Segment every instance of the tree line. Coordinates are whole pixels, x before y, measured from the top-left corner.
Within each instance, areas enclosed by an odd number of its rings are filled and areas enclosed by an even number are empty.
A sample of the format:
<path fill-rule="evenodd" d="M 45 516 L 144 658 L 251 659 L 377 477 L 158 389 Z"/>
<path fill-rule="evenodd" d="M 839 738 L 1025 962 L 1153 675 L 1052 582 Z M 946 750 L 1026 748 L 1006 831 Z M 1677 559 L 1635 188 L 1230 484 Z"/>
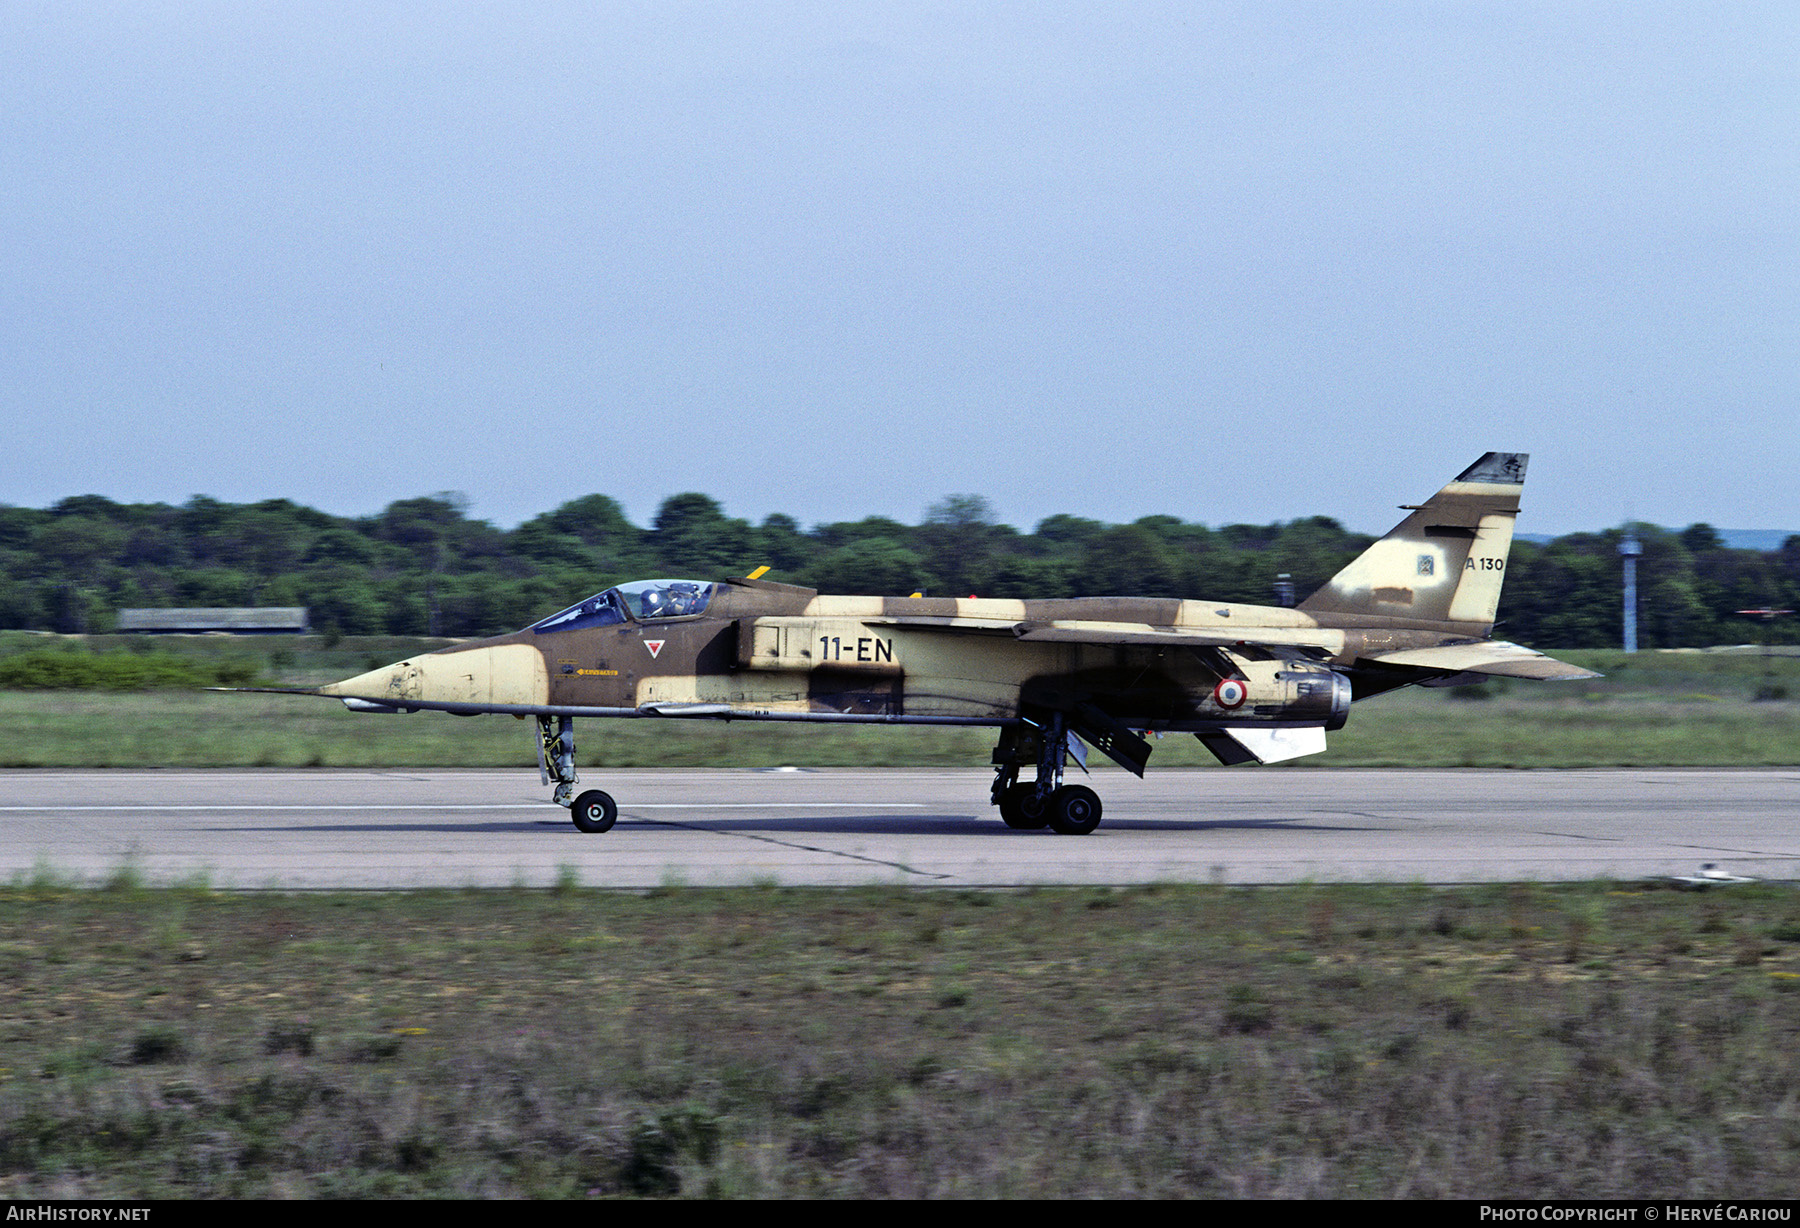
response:
<path fill-rule="evenodd" d="M 1209 526 L 1162 515 L 1118 525 L 1069 515 L 1051 515 L 1027 534 L 999 522 L 984 497 L 954 494 L 932 505 L 916 526 L 881 517 L 811 526 L 778 512 L 758 524 L 728 516 L 713 497 L 687 492 L 664 500 L 648 529 L 632 524 L 614 499 L 597 493 L 567 503 L 507 531 L 468 516 L 463 498 L 447 493 L 396 501 L 373 517 L 343 518 L 280 499 L 237 505 L 198 495 L 183 505 L 119 503 L 94 494 L 67 498 L 44 510 L 0 506 L 0 628 L 82 632 L 111 631 L 119 609 L 150 607 L 306 606 L 315 630 L 329 636 L 374 634 L 480 636 L 516 629 L 612 584 L 661 576 L 717 578 L 769 565 L 770 577 L 831 592 L 1001 597 L 1168 596 L 1278 605 L 1283 582 L 1303 599 L 1374 540 L 1321 516 L 1263 525 Z M 1639 524 L 1640 645 L 1648 648 L 1754 641 L 1762 631 L 1741 609 L 1800 606 L 1800 534 L 1772 552 L 1728 548 L 1711 526 L 1696 524 L 1677 532 Z M 1619 530 L 1565 535 L 1545 544 L 1514 542 L 1497 635 L 1541 647 L 1617 647 L 1621 639 Z M 1775 638 L 1791 642 L 1800 629 L 1777 622 Z"/>

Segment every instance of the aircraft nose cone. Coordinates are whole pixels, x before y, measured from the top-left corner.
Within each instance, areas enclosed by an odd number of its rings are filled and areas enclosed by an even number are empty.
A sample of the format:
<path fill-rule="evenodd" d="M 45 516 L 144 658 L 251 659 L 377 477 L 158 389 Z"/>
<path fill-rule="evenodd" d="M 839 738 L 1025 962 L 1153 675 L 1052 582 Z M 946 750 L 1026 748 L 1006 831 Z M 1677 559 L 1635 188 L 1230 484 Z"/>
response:
<path fill-rule="evenodd" d="M 319 688 L 321 694 L 350 698 L 381 700 L 423 699 L 422 690 L 423 671 L 412 661 L 408 660 L 381 667 L 339 682 L 326 685 Z"/>
<path fill-rule="evenodd" d="M 508 706 L 548 704 L 548 675 L 542 654 L 532 645 L 515 643 L 472 647 L 410 658 L 319 689 L 321 694 L 394 703 L 412 702 Z"/>

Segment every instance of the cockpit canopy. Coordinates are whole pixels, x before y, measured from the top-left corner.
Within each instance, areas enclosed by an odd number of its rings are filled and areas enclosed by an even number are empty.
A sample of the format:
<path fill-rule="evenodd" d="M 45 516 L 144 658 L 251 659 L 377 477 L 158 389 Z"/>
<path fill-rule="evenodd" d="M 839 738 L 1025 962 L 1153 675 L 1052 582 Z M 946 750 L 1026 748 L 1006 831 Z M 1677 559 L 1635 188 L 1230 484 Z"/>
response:
<path fill-rule="evenodd" d="M 559 632 L 624 623 L 628 618 L 635 621 L 657 621 L 698 615 L 706 609 L 716 586 L 710 582 L 674 579 L 658 579 L 621 585 L 589 598 L 533 625 L 531 629 L 536 633 Z"/>

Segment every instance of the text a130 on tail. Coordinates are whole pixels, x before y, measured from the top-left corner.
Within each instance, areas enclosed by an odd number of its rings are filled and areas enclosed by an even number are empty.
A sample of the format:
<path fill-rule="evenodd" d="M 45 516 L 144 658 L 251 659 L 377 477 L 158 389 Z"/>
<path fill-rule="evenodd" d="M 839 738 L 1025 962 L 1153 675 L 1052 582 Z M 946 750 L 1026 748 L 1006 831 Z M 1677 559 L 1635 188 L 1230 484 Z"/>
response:
<path fill-rule="evenodd" d="M 608 793 L 577 788 L 575 718 L 694 719 L 989 726 L 997 730 L 991 798 L 1008 827 L 1085 835 L 1100 823 L 1102 804 L 1092 788 L 1064 781 L 1071 756 L 1084 767 L 1089 746 L 1141 776 L 1152 752 L 1147 733 L 1191 732 L 1225 765 L 1277 762 L 1325 750 L 1327 733 L 1343 726 L 1355 701 L 1408 685 L 1450 685 L 1496 677 L 1559 681 L 1596 675 L 1526 648 L 1491 638 L 1528 459 L 1519 453 L 1487 453 L 1423 504 L 1407 505 L 1403 521 L 1295 608 L 1137 597 L 1020 600 L 823 595 L 812 589 L 755 578 L 649 580 L 610 588 L 514 633 L 448 647 L 303 693 L 335 697 L 357 712 L 499 713 L 536 718 L 542 776 L 582 832 L 608 831 L 618 811 Z"/>

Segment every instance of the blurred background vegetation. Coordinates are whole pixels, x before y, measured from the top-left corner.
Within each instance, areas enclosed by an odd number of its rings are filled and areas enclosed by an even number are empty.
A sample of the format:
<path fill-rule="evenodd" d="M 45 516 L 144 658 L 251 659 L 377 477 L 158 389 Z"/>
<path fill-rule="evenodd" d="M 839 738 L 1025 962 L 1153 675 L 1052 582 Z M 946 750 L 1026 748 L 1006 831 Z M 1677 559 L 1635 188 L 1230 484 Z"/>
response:
<path fill-rule="evenodd" d="M 1276 578 L 1285 573 L 1303 598 L 1372 541 L 1326 517 L 1214 528 L 1164 515 L 1115 525 L 1068 515 L 1050 516 L 1028 534 L 1001 523 L 980 495 L 951 495 L 931 506 L 917 526 L 879 517 L 803 528 L 792 516 L 774 513 L 758 524 L 731 517 L 710 496 L 690 492 L 665 499 L 648 529 L 630 523 L 615 500 L 597 493 L 565 504 L 507 531 L 468 516 L 462 497 L 445 493 L 395 502 L 371 518 L 342 518 L 280 499 L 235 505 L 200 496 L 181 504 L 120 504 L 98 495 L 71 496 L 46 509 L 0 507 L 0 628 L 83 633 L 111 632 L 120 608 L 307 606 L 315 631 L 325 636 L 480 636 L 513 630 L 614 583 L 657 576 L 722 577 L 768 564 L 773 578 L 835 592 L 1030 598 L 1105 595 L 1175 596 L 1274 604 Z M 1746 607 L 1800 605 L 1800 534 L 1773 550 L 1732 549 L 1711 526 L 1697 524 L 1676 532 L 1640 524 L 1641 645 L 1650 649 L 1759 640 L 1762 630 L 1735 612 Z M 1620 643 L 1620 529 L 1514 544 L 1497 634 L 1542 648 L 1608 648 Z M 1777 642 L 1800 639 L 1800 627 L 1776 624 Z"/>

